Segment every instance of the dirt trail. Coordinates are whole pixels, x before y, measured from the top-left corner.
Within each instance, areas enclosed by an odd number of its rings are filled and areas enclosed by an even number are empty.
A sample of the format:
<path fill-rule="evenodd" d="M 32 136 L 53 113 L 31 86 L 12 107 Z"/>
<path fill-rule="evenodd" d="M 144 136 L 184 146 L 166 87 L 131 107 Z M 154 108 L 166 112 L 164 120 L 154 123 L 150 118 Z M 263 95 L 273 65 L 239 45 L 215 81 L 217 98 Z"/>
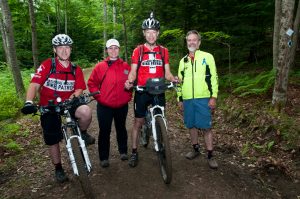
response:
<path fill-rule="evenodd" d="M 114 127 L 112 129 L 111 142 L 110 165 L 108 168 L 101 168 L 98 155 L 98 148 L 97 144 L 89 147 L 89 152 L 93 167 L 90 177 L 94 191 L 99 199 L 106 198 L 113 199 L 128 198 L 133 199 L 137 198 L 142 199 L 155 198 L 159 199 L 170 198 L 210 198 L 214 199 L 227 198 L 233 199 L 248 198 L 300 198 L 299 183 L 294 183 L 277 173 L 263 177 L 250 167 L 243 164 L 244 160 L 239 157 L 238 153 L 222 144 L 217 145 L 215 153 L 220 167 L 216 170 L 210 169 L 207 164 L 204 153 L 199 157 L 191 161 L 184 158 L 184 154 L 190 149 L 190 145 L 188 131 L 178 127 L 180 124 L 172 122 L 172 118 L 169 118 L 169 134 L 171 146 L 173 166 L 173 179 L 170 185 L 165 185 L 160 175 L 159 171 L 157 158 L 151 146 L 146 149 L 142 147 L 139 148 L 139 154 L 140 160 L 138 166 L 134 168 L 130 168 L 127 161 L 121 161 L 117 150 Z M 52 168 L 47 151 L 41 142 L 40 147 L 32 150 L 36 151 L 26 158 L 22 159 L 18 170 L 8 178 L 8 183 L 0 183 L 0 198 L 66 198 L 71 199 L 80 198 L 84 198 L 77 182 L 73 177 L 65 151 L 63 151 L 63 163 L 70 179 L 68 183 L 59 184 L 54 181 Z M 98 123 L 97 125 L 95 102 L 90 104 L 93 110 L 93 121 L 88 131 L 97 138 L 98 136 Z M 133 118 L 133 110 L 131 103 L 127 120 L 127 125 L 129 141 L 129 149 L 131 145 L 130 137 Z M 216 131 L 217 136 L 223 133 Z"/>

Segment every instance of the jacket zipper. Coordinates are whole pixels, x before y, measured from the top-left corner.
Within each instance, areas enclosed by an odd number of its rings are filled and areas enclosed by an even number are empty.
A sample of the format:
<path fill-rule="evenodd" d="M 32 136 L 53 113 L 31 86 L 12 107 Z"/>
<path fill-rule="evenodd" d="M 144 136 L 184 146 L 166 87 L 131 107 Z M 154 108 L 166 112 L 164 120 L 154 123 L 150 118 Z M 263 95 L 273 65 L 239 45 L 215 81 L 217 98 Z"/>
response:
<path fill-rule="evenodd" d="M 191 60 L 192 66 L 192 94 L 194 100 L 194 61 L 196 60 Z"/>

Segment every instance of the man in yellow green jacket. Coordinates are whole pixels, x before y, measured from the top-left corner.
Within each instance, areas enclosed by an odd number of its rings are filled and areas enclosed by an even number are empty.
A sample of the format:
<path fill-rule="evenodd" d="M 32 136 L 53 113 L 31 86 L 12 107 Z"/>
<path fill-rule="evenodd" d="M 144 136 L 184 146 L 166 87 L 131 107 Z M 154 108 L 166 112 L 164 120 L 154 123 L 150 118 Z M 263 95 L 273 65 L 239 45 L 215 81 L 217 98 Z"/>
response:
<path fill-rule="evenodd" d="M 186 158 L 192 160 L 200 154 L 198 139 L 198 134 L 200 130 L 203 133 L 207 152 L 207 156 L 209 167 L 215 169 L 218 167 L 217 162 L 213 156 L 213 135 L 211 129 L 212 125 L 211 123 L 212 119 L 211 116 L 216 106 L 216 101 L 218 93 L 218 78 L 214 58 L 211 54 L 198 49 L 201 43 L 201 36 L 196 30 L 192 30 L 187 33 L 186 37 L 187 47 L 189 51 L 189 54 L 182 58 L 179 64 L 178 75 L 179 78 L 182 83 L 180 88 L 177 94 L 180 108 L 183 110 L 185 126 L 190 130 L 190 134 L 193 150 L 186 154 Z"/>

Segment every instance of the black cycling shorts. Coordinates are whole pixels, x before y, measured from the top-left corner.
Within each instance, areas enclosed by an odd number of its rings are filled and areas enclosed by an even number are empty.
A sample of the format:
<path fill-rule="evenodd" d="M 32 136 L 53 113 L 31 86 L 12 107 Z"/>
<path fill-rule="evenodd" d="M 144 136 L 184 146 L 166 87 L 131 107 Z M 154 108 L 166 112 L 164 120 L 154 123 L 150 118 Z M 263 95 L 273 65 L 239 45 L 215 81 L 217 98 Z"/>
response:
<path fill-rule="evenodd" d="M 41 125 L 43 130 L 43 134 L 44 140 L 46 145 L 53 145 L 59 143 L 63 138 L 63 134 L 61 128 L 62 123 L 61 116 L 57 113 L 46 113 L 42 115 L 41 116 L 40 121 L 41 119 Z M 72 117 L 75 118 L 75 113 L 76 109 L 82 104 L 77 104 L 73 106 L 72 107 L 69 111 Z"/>
<path fill-rule="evenodd" d="M 154 99 L 154 95 L 152 95 L 146 92 L 140 92 L 136 91 L 135 93 L 134 100 L 134 109 L 135 117 L 138 118 L 143 118 L 146 116 L 147 108 L 150 104 L 153 105 L 155 104 Z M 165 106 L 165 95 L 164 93 L 158 95 L 158 102 L 156 102 L 157 104 L 161 106 Z"/>
<path fill-rule="evenodd" d="M 41 125 L 43 130 L 43 134 L 44 140 L 46 145 L 53 145 L 59 143 L 63 138 L 63 136 L 61 128 L 61 117 L 59 114 L 55 113 L 46 113 L 42 115 L 41 116 Z"/>

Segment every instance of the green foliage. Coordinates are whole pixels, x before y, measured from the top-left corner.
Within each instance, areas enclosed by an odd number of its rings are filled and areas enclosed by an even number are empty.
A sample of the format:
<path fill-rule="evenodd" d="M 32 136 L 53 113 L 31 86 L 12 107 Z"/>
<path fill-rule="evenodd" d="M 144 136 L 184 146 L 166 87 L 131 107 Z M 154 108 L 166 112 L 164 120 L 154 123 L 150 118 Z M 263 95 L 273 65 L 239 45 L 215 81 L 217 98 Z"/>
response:
<path fill-rule="evenodd" d="M 21 150 L 20 145 L 17 143 L 16 142 L 14 138 L 15 138 L 15 136 L 19 134 L 20 127 L 18 124 L 14 124 L 5 122 L 1 122 L 0 125 L 0 148 L 1 146 L 9 150 L 17 151 Z"/>
<path fill-rule="evenodd" d="M 258 74 L 256 73 L 246 73 L 240 74 L 242 73 L 224 75 L 224 76 L 220 78 L 220 89 L 229 88 L 233 89 L 233 93 L 238 95 L 242 97 L 244 96 L 265 94 L 266 93 L 273 87 L 275 79 L 275 74 L 274 69 L 270 71 L 262 72 Z"/>
<path fill-rule="evenodd" d="M 202 33 L 201 34 L 204 38 L 202 39 L 212 40 L 216 42 L 223 43 L 228 43 L 226 42 L 230 39 L 230 35 L 226 34 L 222 32 L 218 32 L 211 31 Z"/>
<path fill-rule="evenodd" d="M 21 149 L 20 145 L 14 141 L 10 139 L 9 138 L 9 142 L 5 145 L 3 146 L 6 148 L 10 150 L 16 151 L 20 151 Z"/>
<path fill-rule="evenodd" d="M 204 40 L 201 45 L 202 49 L 211 53 L 215 56 L 218 67 L 228 63 L 228 48 L 223 45 L 230 42 L 232 62 L 256 62 L 272 56 L 272 34 L 274 11 L 274 2 L 270 0 L 249 2 L 241 2 L 236 0 L 228 1 L 212 1 L 206 0 L 198 1 L 168 0 L 164 1 L 154 0 L 146 1 L 124 1 L 124 13 L 127 30 L 127 47 L 130 54 L 135 46 L 144 42 L 141 26 L 144 19 L 148 18 L 150 12 L 154 11 L 155 18 L 160 21 L 161 26 L 159 43 L 166 46 L 174 56 L 170 60 L 177 60 L 184 55 L 187 50 L 184 41 L 184 34 L 191 29 L 197 30 L 203 34 Z M 64 21 L 66 12 L 68 21 L 67 26 L 67 32 L 74 41 L 72 60 L 86 60 L 94 62 L 103 58 L 103 46 L 105 42 L 103 38 L 103 31 L 107 30 L 107 38 L 115 37 L 120 41 L 121 45 L 125 43 L 122 16 L 120 1 L 107 1 L 107 12 L 108 20 L 107 24 L 103 24 L 103 1 L 77 0 L 67 2 L 66 8 L 63 1 L 49 0 L 34 2 L 38 43 L 38 53 L 40 62 L 53 55 L 51 43 L 52 38 L 56 33 L 65 33 Z M 22 69 L 32 67 L 31 32 L 28 10 L 28 3 L 24 1 L 11 0 L 9 3 L 12 14 L 17 55 Z M 116 7 L 117 12 L 116 19 L 116 24 L 113 24 L 113 14 L 112 9 L 113 3 Z M 3 49 L 0 49 L 1 54 L 0 61 L 5 59 Z"/>
<path fill-rule="evenodd" d="M 263 153 L 266 153 L 271 151 L 275 143 L 272 139 L 271 141 L 267 141 L 263 144 L 262 145 L 254 143 L 253 145 L 252 143 L 252 146 L 254 149 L 259 151 Z"/>
<path fill-rule="evenodd" d="M 241 155 L 244 156 L 248 153 L 250 146 L 249 147 L 249 142 L 246 142 L 246 144 L 244 144 L 241 151 Z"/>
<path fill-rule="evenodd" d="M 79 59 L 73 62 L 78 65 L 82 68 L 87 68 L 92 67 L 95 65 L 86 59 Z"/>
<path fill-rule="evenodd" d="M 23 103 L 15 94 L 16 93 L 12 92 L 7 94 L 3 96 L 0 96 L 0 121 L 3 120 L 8 119 L 14 117 L 15 117 L 19 110 L 19 109 Z M 1 77 L 0 80 L 1 82 Z"/>
<path fill-rule="evenodd" d="M 176 29 L 174 29 L 166 30 L 162 33 L 160 37 L 163 39 L 165 39 L 169 37 L 172 37 L 177 39 L 181 39 L 184 37 L 184 33 L 183 30 L 182 30 L 178 28 Z"/>
<path fill-rule="evenodd" d="M 23 103 L 18 97 L 14 88 L 13 79 L 10 72 L 6 67 L 2 65 L 3 70 L 2 68 L 0 75 L 0 79 L 1 85 L 0 83 L 0 88 L 2 95 L 0 95 L 0 121 L 3 120 L 11 118 L 16 116 L 20 108 Z"/>
<path fill-rule="evenodd" d="M 1 65 L 0 63 L 0 82 L 1 80 L 0 88 L 2 95 L 0 95 L 0 121 L 15 117 L 18 115 L 19 111 L 23 104 L 24 103 L 22 99 L 18 98 L 16 94 L 14 82 L 10 71 L 9 71 L 7 66 L 3 64 Z M 23 82 L 24 80 L 24 85 L 27 87 L 29 83 L 30 79 L 30 73 L 33 72 L 33 68 L 32 70 L 27 70 L 22 72 Z"/>
<path fill-rule="evenodd" d="M 270 71 L 261 73 L 255 77 L 251 79 L 247 79 L 246 81 L 242 81 L 242 79 L 241 78 L 239 84 L 241 85 L 235 89 L 234 89 L 233 93 L 239 94 L 240 96 L 244 96 L 253 94 L 258 95 L 256 94 L 261 94 L 265 93 L 273 86 L 275 78 L 275 71 L 273 70 Z"/>
<path fill-rule="evenodd" d="M 278 129 L 278 133 L 283 139 L 285 143 L 285 147 L 287 151 L 288 150 L 296 148 L 300 146 L 300 127 L 296 120 L 295 119 L 288 116 L 289 115 L 281 114 L 282 115 L 278 116 L 280 118 L 280 122 L 276 125 L 275 126 L 276 129 Z"/>

